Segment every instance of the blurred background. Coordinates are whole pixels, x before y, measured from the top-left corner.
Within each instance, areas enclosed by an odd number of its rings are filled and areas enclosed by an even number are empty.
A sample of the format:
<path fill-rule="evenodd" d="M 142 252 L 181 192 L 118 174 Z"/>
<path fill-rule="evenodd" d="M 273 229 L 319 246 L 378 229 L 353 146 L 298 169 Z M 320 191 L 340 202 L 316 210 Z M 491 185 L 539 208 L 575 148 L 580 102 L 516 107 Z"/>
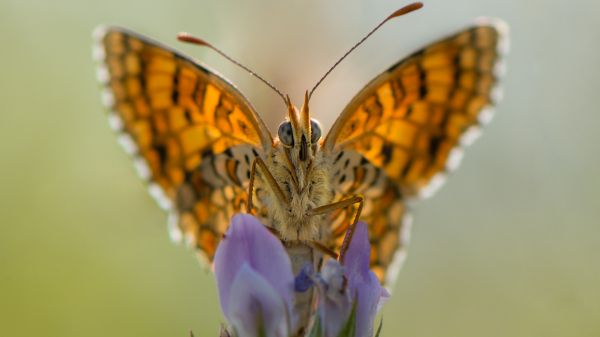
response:
<path fill-rule="evenodd" d="M 198 336 L 216 336 L 221 318 L 213 275 L 200 267 L 190 251 L 169 241 L 165 215 L 154 203 L 109 128 L 100 100 L 91 53 L 91 31 L 100 22 L 123 25 L 176 47 L 202 60 L 238 85 L 273 129 L 282 120 L 284 109 L 278 97 L 266 87 L 209 50 L 180 44 L 174 38 L 179 31 L 189 31 L 212 42 L 273 82 L 300 104 L 302 96 L 345 50 L 385 16 L 408 2 L 384 0 L 134 1 L 33 1 L 1 0 L 0 5 L 0 311 L 0 336 L 104 336 L 185 337 L 190 329 Z M 383 336 L 545 336 L 600 336 L 599 132 L 600 116 L 597 98 L 600 85 L 600 26 L 598 1 L 485 0 L 453 1 L 432 0 L 420 11 L 388 24 L 352 55 L 326 80 L 312 100 L 312 110 L 327 129 L 348 101 L 371 78 L 418 47 L 460 29 L 482 14 L 502 18 L 510 24 L 512 41 L 504 87 L 505 98 L 481 139 L 468 150 L 461 167 L 434 198 L 417 204 L 409 257 L 385 308 Z"/>

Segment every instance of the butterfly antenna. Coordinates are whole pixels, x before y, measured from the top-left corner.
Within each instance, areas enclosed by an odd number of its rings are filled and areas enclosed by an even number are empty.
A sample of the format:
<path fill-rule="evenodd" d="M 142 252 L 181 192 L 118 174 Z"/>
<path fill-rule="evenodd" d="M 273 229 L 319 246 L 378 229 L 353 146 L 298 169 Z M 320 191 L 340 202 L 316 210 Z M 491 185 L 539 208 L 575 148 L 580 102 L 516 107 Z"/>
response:
<path fill-rule="evenodd" d="M 309 100 L 315 90 L 332 71 L 353 51 L 372 35 L 375 32 L 388 21 L 392 19 L 414 11 L 419 9 L 423 7 L 423 4 L 420 2 L 415 2 L 401 8 L 397 10 L 390 15 L 381 22 L 369 32 L 359 41 L 353 46 L 331 67 L 319 80 L 311 90 L 309 94 Z"/>
<path fill-rule="evenodd" d="M 187 33 L 183 32 L 178 34 L 177 39 L 180 41 L 210 48 L 222 56 L 229 61 L 247 71 L 251 75 L 259 79 L 260 80 L 272 89 L 287 103 L 286 99 L 284 95 L 281 91 L 268 81 L 250 69 L 226 54 L 206 41 L 196 37 L 192 36 Z"/>

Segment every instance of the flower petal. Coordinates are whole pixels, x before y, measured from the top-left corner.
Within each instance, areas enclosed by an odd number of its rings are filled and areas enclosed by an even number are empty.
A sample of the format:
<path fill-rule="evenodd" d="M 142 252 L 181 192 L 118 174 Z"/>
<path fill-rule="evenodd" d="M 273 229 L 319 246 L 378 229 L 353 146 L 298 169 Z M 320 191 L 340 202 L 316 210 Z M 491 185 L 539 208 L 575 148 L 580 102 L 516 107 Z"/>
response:
<path fill-rule="evenodd" d="M 344 266 L 346 269 L 346 275 L 354 275 L 356 274 L 365 277 L 370 273 L 370 244 L 368 234 L 368 226 L 363 222 L 359 222 L 355 225 L 356 227 L 344 259 Z"/>
<path fill-rule="evenodd" d="M 229 306 L 233 283 L 242 266 L 246 264 L 265 279 L 275 290 L 283 300 L 289 312 L 291 312 L 293 293 L 294 278 L 289 258 L 281 242 L 253 216 L 245 214 L 239 214 L 232 217 L 232 222 L 225 236 L 221 241 L 217 249 L 214 261 L 214 266 L 219 292 L 219 298 L 224 315 L 228 319 Z"/>
<path fill-rule="evenodd" d="M 350 296 L 344 276 L 344 268 L 335 259 L 328 259 L 321 270 L 321 274 L 322 282 L 319 283 L 319 315 L 323 336 L 328 337 L 336 337 L 344 326 L 347 321 L 352 309 L 352 304 Z"/>
<path fill-rule="evenodd" d="M 369 281 L 358 283 L 350 286 L 351 291 L 356 291 L 357 297 L 354 299 L 357 300 L 356 325 L 356 336 L 373 336 L 374 319 L 382 303 L 389 297 L 389 293 L 381 286 L 377 277 L 372 272 Z"/>
<path fill-rule="evenodd" d="M 295 278 L 294 283 L 294 290 L 301 293 L 306 291 L 311 288 L 314 284 L 315 271 L 312 263 L 307 262 L 303 267 Z"/>
<path fill-rule="evenodd" d="M 367 225 L 363 222 L 358 222 L 347 252 L 344 260 L 345 274 L 348 280 L 348 286 L 353 300 L 357 301 L 356 324 L 356 336 L 372 336 L 375 316 L 382 303 L 389 297 L 389 293 L 381 285 L 374 273 L 369 269 L 370 253 L 370 246 Z"/>
<path fill-rule="evenodd" d="M 272 337 L 287 337 L 289 329 L 289 323 L 286 305 L 282 298 L 267 280 L 250 267 L 247 263 L 243 263 L 232 284 L 228 305 L 229 321 L 236 331 L 238 336 L 251 337 L 257 337 L 261 335 Z"/>

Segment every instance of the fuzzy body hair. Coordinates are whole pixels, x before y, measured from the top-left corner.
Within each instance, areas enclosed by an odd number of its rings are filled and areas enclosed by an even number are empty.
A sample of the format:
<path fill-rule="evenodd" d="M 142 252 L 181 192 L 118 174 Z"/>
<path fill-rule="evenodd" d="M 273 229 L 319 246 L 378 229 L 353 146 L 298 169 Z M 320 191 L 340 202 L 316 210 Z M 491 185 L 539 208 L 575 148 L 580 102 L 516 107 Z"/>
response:
<path fill-rule="evenodd" d="M 318 144 L 311 147 L 311 158 L 308 162 L 299 160 L 297 151 L 290 151 L 281 144 L 277 142 L 265 158 L 265 162 L 269 170 L 279 185 L 289 202 L 287 205 L 282 205 L 271 190 L 261 173 L 258 177 L 258 186 L 270 192 L 262 194 L 261 201 L 267 208 L 268 218 L 272 221 L 271 225 L 279 232 L 281 239 L 285 242 L 300 242 L 304 243 L 312 241 L 322 242 L 329 234 L 329 229 L 324 224 L 322 215 L 308 215 L 309 210 L 331 203 L 333 195 L 330 185 L 330 167 L 329 160 L 323 156 L 323 152 L 318 150 Z"/>

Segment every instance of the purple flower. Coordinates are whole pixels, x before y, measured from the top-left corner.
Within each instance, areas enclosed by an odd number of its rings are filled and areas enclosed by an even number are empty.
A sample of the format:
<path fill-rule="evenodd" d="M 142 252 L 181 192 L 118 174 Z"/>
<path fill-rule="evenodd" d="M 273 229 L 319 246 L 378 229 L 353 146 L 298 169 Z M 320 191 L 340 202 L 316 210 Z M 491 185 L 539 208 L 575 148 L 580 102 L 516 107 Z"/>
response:
<path fill-rule="evenodd" d="M 318 312 L 323 334 L 323 336 L 328 337 L 338 336 L 340 331 L 347 321 L 350 315 L 352 308 L 352 299 L 348 290 L 347 283 L 347 279 L 344 274 L 344 269 L 338 261 L 329 258 L 322 268 L 320 277 L 321 281 L 319 284 L 319 305 Z"/>
<path fill-rule="evenodd" d="M 370 246 L 367 225 L 363 222 L 358 222 L 351 242 L 344 258 L 344 266 L 333 260 L 329 260 L 322 269 L 321 276 L 323 281 L 321 285 L 319 314 L 324 336 L 328 337 L 337 336 L 341 329 L 346 324 L 354 304 L 356 305 L 355 337 L 373 337 L 373 325 L 376 314 L 383 303 L 390 295 L 381 285 L 374 273 L 369 269 L 370 253 Z"/>
<path fill-rule="evenodd" d="M 214 263 L 220 302 L 223 314 L 236 332 L 238 336 L 257 336 L 262 335 L 278 337 L 288 337 L 292 327 L 292 308 L 294 279 L 290 260 L 281 242 L 260 223 L 256 218 L 250 215 L 239 214 L 232 217 L 232 222 L 225 236 L 217 248 Z"/>

